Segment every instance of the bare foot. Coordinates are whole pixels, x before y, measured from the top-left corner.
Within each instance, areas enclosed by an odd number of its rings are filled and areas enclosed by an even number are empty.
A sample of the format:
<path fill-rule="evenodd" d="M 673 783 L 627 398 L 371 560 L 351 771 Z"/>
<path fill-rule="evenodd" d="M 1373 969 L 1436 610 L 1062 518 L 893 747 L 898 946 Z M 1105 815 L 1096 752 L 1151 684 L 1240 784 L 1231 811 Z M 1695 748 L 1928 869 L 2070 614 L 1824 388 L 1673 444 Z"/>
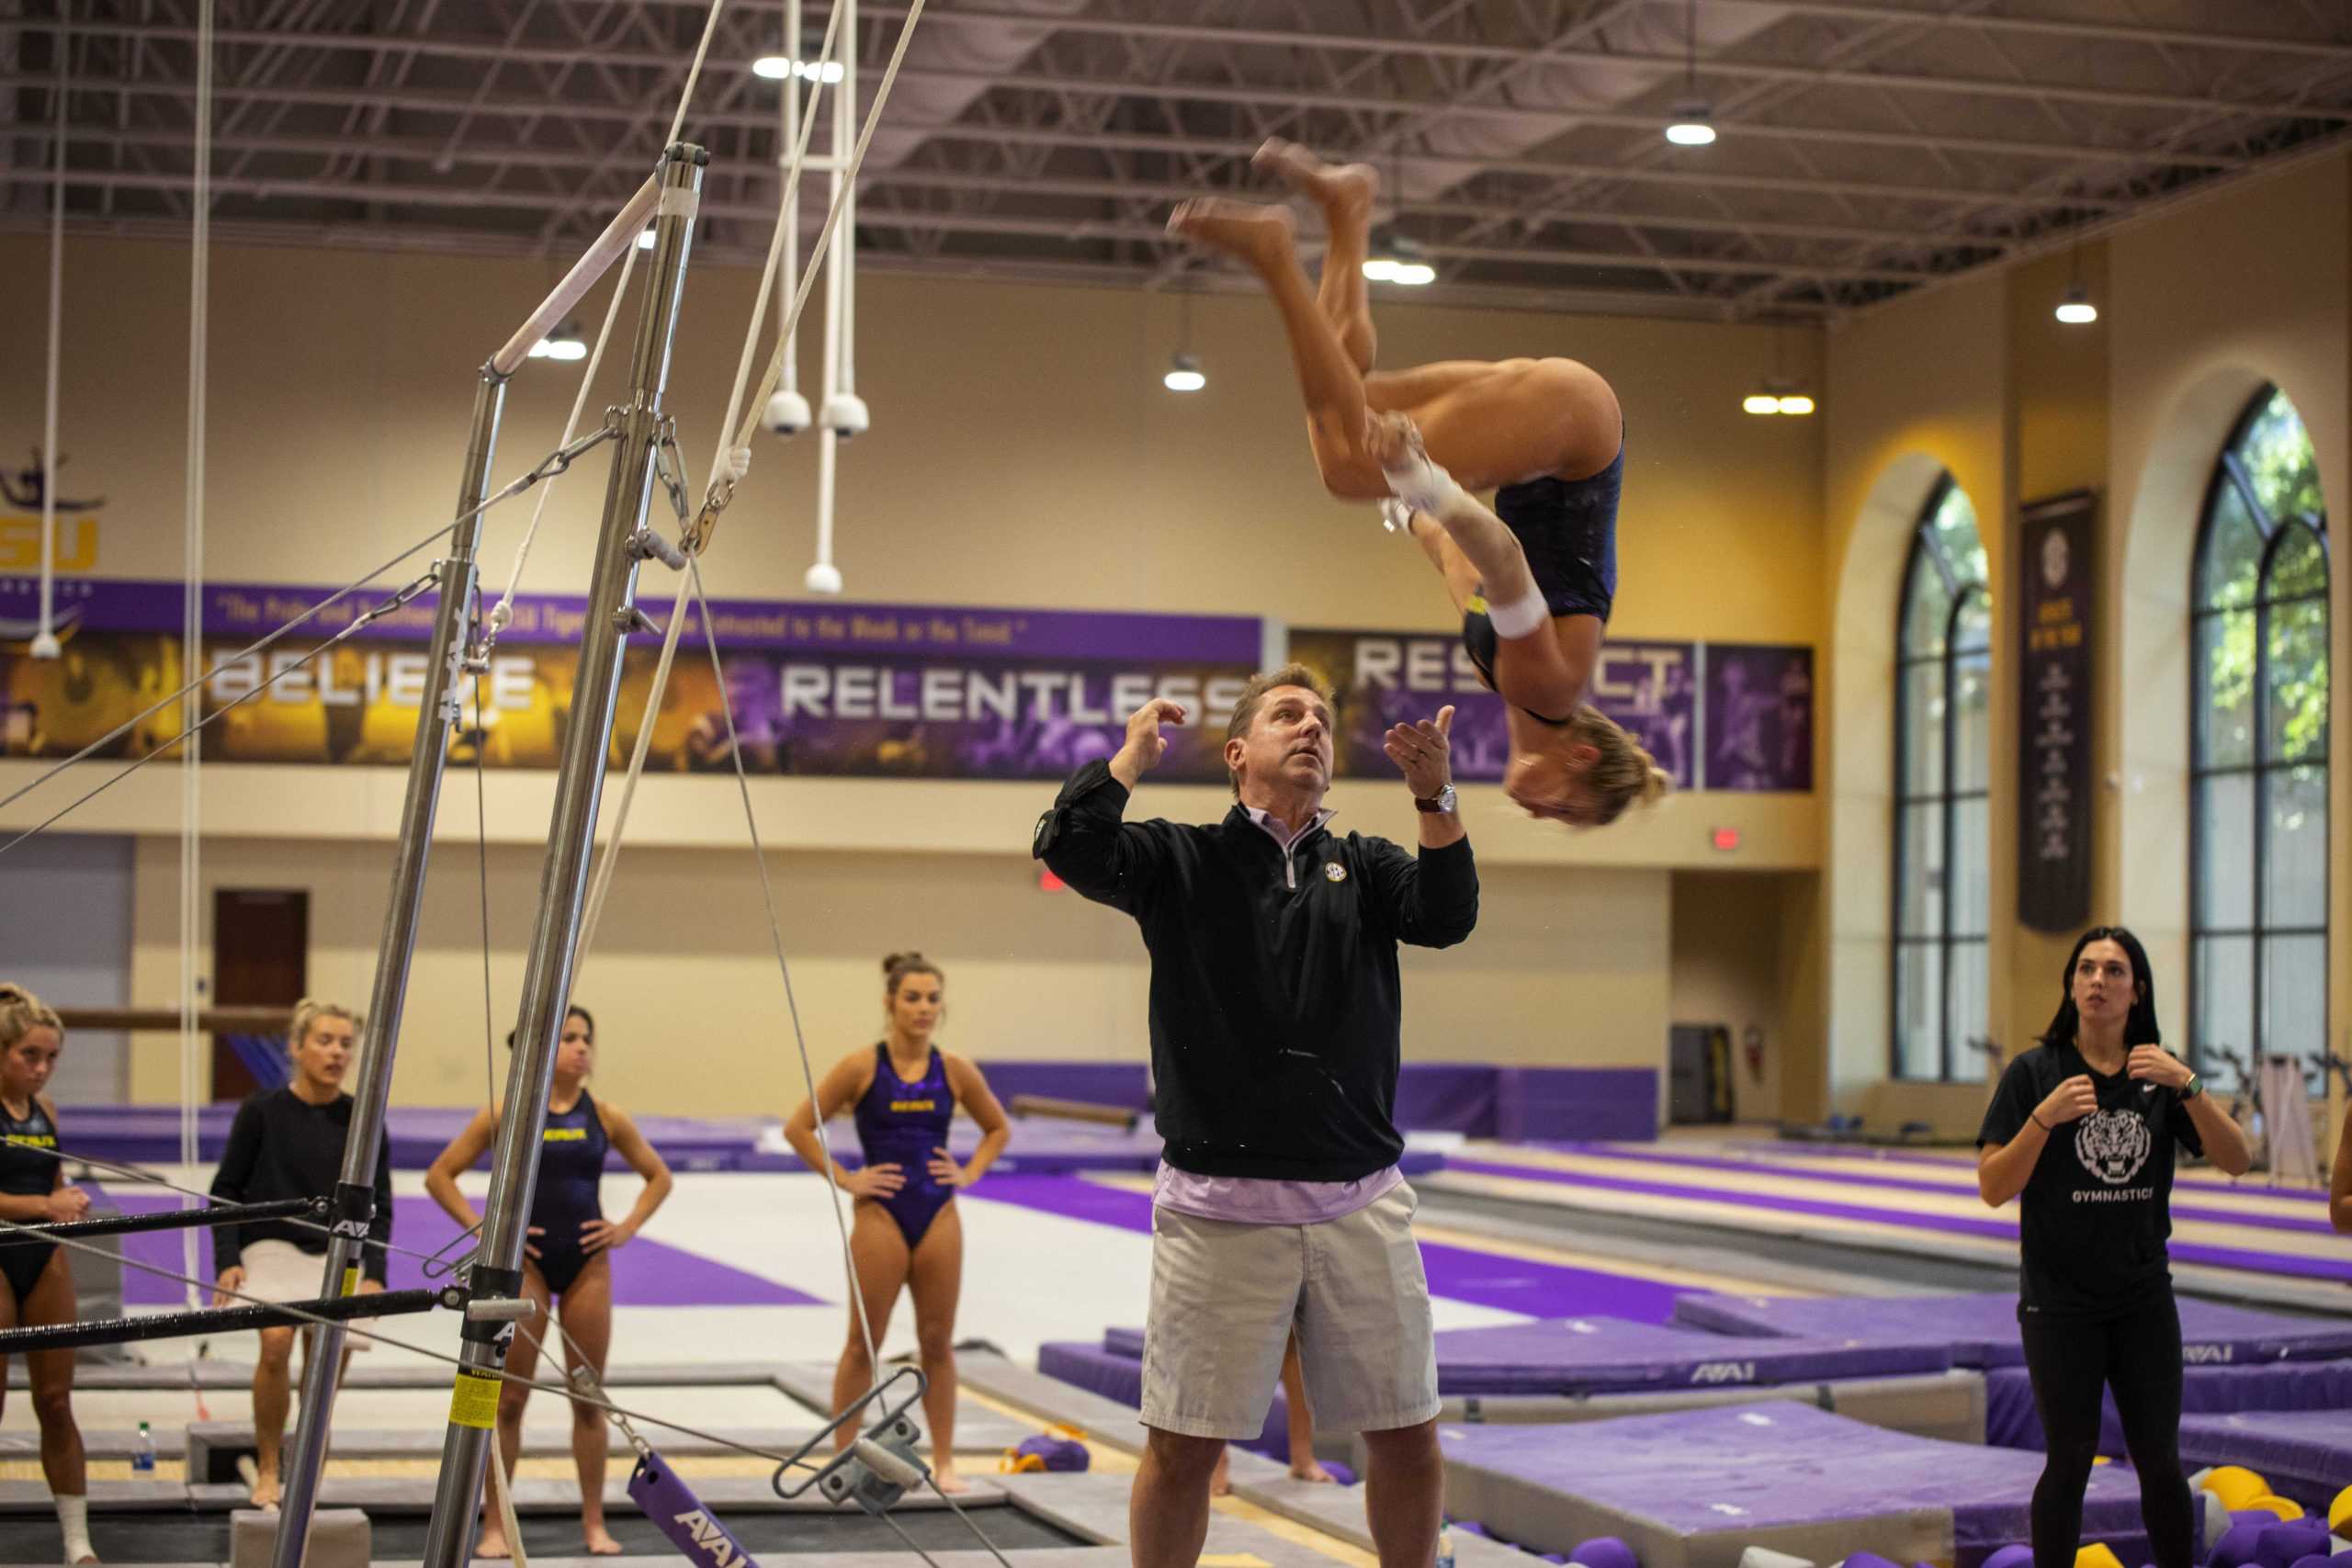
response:
<path fill-rule="evenodd" d="M 1336 218 L 1368 215 L 1379 192 L 1379 176 L 1374 165 L 1363 164 L 1339 165 L 1328 164 L 1299 144 L 1278 138 L 1269 138 L 1253 156 L 1253 166 L 1273 174 Z"/>
<path fill-rule="evenodd" d="M 1229 1458 L 1230 1450 L 1228 1447 L 1220 1449 L 1210 1482 L 1210 1494 L 1213 1498 L 1229 1495 L 1231 1491 L 1229 1476 L 1230 1461 Z"/>
<path fill-rule="evenodd" d="M 967 1494 L 971 1490 L 970 1483 L 962 1479 L 955 1468 L 952 1460 L 935 1459 L 933 1472 L 933 1480 L 940 1493 L 953 1495 Z"/>
<path fill-rule="evenodd" d="M 1333 1483 L 1334 1479 L 1313 1456 L 1309 1455 L 1302 1461 L 1293 1461 L 1289 1472 L 1295 1479 L 1312 1483 Z"/>
<path fill-rule="evenodd" d="M 504 1560 L 514 1555 L 503 1533 L 503 1528 L 486 1523 L 480 1533 L 472 1553 L 475 1558 Z"/>
<path fill-rule="evenodd" d="M 1292 253 L 1295 243 L 1295 221 L 1286 207 L 1239 201 L 1222 197 L 1195 197 L 1177 204 L 1168 221 L 1168 231 L 1194 243 L 1219 250 L 1254 266 L 1276 265 Z"/>
<path fill-rule="evenodd" d="M 282 1486 L 279 1477 L 272 1472 L 256 1472 L 251 1482 L 250 1499 L 255 1507 L 275 1508 L 279 1505 L 282 1495 Z"/>
<path fill-rule="evenodd" d="M 583 1527 L 583 1541 L 587 1553 L 597 1556 L 616 1556 L 622 1554 L 624 1548 L 606 1529 L 602 1523 Z"/>

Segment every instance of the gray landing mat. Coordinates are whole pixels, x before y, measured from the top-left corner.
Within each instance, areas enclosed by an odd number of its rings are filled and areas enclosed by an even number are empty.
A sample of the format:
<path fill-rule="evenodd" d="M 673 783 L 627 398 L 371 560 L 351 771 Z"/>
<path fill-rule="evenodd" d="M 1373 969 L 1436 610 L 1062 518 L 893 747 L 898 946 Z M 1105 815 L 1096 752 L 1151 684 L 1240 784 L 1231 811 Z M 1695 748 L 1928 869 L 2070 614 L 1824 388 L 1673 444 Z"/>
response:
<path fill-rule="evenodd" d="M 974 1355 L 959 1358 L 959 1371 L 966 1384 L 1055 1424 L 1077 1429 L 1091 1442 L 1131 1455 L 1140 1455 L 1148 1435 L 1136 1409 L 998 1357 Z M 1285 1466 L 1238 1447 L 1230 1452 L 1230 1480 L 1236 1495 L 1260 1507 L 1340 1538 L 1368 1551 L 1373 1548 L 1363 1513 L 1363 1488 L 1308 1484 L 1292 1480 Z M 1455 1537 L 1456 1568 L 1532 1568 L 1530 1555 L 1509 1544 L 1465 1534 Z M 1219 1547 L 1216 1530 L 1235 1522 L 1219 1518 L 1214 1522 L 1208 1551 L 1248 1550 L 1268 1556 L 1264 1546 L 1233 1549 Z M 1028 1477 L 991 1478 L 1018 1497 Z M 1354 1455 L 1361 1472 L 1363 1454 Z M 1023 1506 L 1037 1506 L 1024 1495 Z"/>
<path fill-rule="evenodd" d="M 1037 1433 L 1035 1427 L 1013 1420 L 975 1403 L 960 1402 L 956 1412 L 955 1445 L 958 1453 L 978 1452 L 1001 1453 Z M 817 1426 L 822 1426 L 831 1408 L 835 1364 L 831 1362 L 775 1363 L 764 1370 L 776 1389 L 817 1413 Z M 919 1427 L 925 1425 L 919 1403 L 911 1414 Z M 959 1366 L 978 1353 L 966 1351 L 958 1356 Z"/>
<path fill-rule="evenodd" d="M 1988 1292 L 1931 1296 L 1792 1298 L 1691 1292 L 1676 1299 L 1676 1323 L 1726 1335 L 1841 1337 L 1875 1345 L 1948 1345 L 1954 1365 L 1984 1369 L 2024 1364 L 2014 1292 Z M 2186 1361 L 2192 1366 L 2352 1356 L 2352 1319 L 2294 1317 L 2182 1296 L 2178 1299 Z"/>
<path fill-rule="evenodd" d="M 1696 1327 L 1649 1324 L 1604 1314 L 1439 1332 L 1435 1338 L 1441 1395 L 1595 1393 L 1680 1388 L 1820 1382 L 1835 1379 L 1942 1373 L 1953 1364 L 1950 1348 L 1919 1336 L 1898 1341 L 1872 1341 L 1824 1330 L 1806 1337 L 1732 1336 Z M 1140 1356 L 1140 1330 L 1111 1330 L 1103 1337 L 1106 1352 Z"/>
<path fill-rule="evenodd" d="M 1503 1426 L 1570 1423 L 1751 1403 L 1763 1398 L 1796 1401 L 1894 1431 L 1948 1441 L 1982 1445 L 1987 1431 L 1987 1388 L 1984 1373 L 1955 1370 L 1939 1373 L 1787 1384 L 1769 1388 L 1742 1387 L 1562 1395 L 1474 1395 L 1445 1398 L 1439 1419 L 1446 1422 Z"/>
<path fill-rule="evenodd" d="M 2335 1497 L 2352 1483 L 2352 1408 L 2184 1416 L 2180 1425 L 2180 1456 L 2190 1469 L 2233 1464 L 2252 1469 L 2272 1483 L 2273 1492 L 2303 1505 L 2312 1515 L 2324 1519 Z"/>
<path fill-rule="evenodd" d="M 1441 1427 L 1450 1510 L 1539 1551 L 1564 1552 L 1594 1535 L 1617 1535 L 1632 1545 L 1644 1568 L 1735 1568 L 1743 1549 L 1753 1544 L 1826 1563 L 1868 1550 L 1900 1562 L 1975 1561 L 1990 1547 L 2023 1540 L 2041 1456 L 1912 1438 L 1787 1401 L 1555 1427 Z M 2095 1473 L 2085 1502 L 2085 1539 L 2126 1540 L 2140 1529 L 2137 1483 L 2110 1467 Z"/>

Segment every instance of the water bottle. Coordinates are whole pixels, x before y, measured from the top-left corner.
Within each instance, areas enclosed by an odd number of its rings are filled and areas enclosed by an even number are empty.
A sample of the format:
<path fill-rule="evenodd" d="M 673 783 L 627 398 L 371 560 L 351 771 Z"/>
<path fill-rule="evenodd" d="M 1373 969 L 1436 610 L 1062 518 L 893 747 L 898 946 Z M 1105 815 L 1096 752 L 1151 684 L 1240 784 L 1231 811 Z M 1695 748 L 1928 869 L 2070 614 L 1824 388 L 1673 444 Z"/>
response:
<path fill-rule="evenodd" d="M 156 1450 L 148 1422 L 141 1421 L 139 1425 L 131 1458 L 131 1468 L 134 1479 L 153 1480 L 156 1465 Z"/>
<path fill-rule="evenodd" d="M 1435 1559 L 1435 1568 L 1454 1568 L 1454 1551 L 1450 1525 L 1442 1525 Z"/>

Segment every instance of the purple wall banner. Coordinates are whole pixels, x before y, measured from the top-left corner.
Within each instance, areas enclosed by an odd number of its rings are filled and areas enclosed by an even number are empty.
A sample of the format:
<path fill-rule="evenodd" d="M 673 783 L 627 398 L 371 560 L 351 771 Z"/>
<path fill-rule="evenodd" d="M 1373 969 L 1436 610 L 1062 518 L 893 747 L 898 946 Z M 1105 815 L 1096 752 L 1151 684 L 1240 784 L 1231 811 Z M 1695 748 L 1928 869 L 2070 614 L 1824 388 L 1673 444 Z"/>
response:
<path fill-rule="evenodd" d="M 1126 714 L 1156 695 L 1184 703 L 1193 722 L 1172 739 L 1160 775 L 1187 782 L 1222 782 L 1222 724 L 1263 648 L 1256 618 L 726 600 L 710 606 L 738 738 L 752 772 L 789 774 L 1051 779 L 1118 748 Z M 299 669 L 296 662 L 387 596 L 390 586 L 345 597 L 265 654 L 243 655 L 243 647 L 328 598 L 329 589 L 212 583 L 205 588 L 206 711 L 227 714 L 206 732 L 208 761 L 399 765 L 407 760 L 424 686 L 433 600 L 430 594 L 366 626 L 341 648 Z M 30 580 L 0 577 L 0 755 L 57 758 L 94 740 L 180 683 L 180 585 L 166 581 L 64 580 L 58 584 L 57 618 L 65 656 L 51 662 L 28 659 Z M 552 768 L 568 718 L 584 601 L 565 596 L 521 595 L 479 693 L 468 689 L 453 761 L 520 768 Z M 679 659 L 657 714 L 649 768 L 677 773 L 732 769 L 718 678 L 700 656 Z M 614 753 L 625 761 L 649 695 L 658 641 L 640 637 L 628 653 Z M 177 732 L 174 709 L 114 745 L 112 754 L 138 755 Z M 704 637 L 698 606 L 684 633 L 690 648 Z"/>
<path fill-rule="evenodd" d="M 1814 675 L 1812 649 L 1806 646 L 1708 643 L 1704 649 L 1706 677 L 1704 788 L 1737 792 L 1809 792 L 1814 786 Z"/>
<path fill-rule="evenodd" d="M 1335 773 L 1340 776 L 1392 777 L 1396 771 L 1382 750 L 1382 738 L 1391 725 L 1430 717 L 1449 702 L 1457 707 L 1452 732 L 1454 778 L 1466 783 L 1499 782 L 1510 753 L 1505 703 L 1482 684 L 1456 635 L 1296 628 L 1290 633 L 1289 656 L 1317 671 L 1338 695 Z M 1691 643 L 1611 641 L 1603 649 L 1589 697 L 1594 705 L 1628 729 L 1684 789 L 1692 786 L 1696 649 Z"/>
<path fill-rule="evenodd" d="M 2021 509 L 2018 616 L 2020 725 L 2018 856 L 2018 919 L 2030 929 L 2070 932 L 2087 921 L 2091 909 L 2092 706 L 2097 567 L 2098 499 L 2086 491 L 2029 504 Z"/>

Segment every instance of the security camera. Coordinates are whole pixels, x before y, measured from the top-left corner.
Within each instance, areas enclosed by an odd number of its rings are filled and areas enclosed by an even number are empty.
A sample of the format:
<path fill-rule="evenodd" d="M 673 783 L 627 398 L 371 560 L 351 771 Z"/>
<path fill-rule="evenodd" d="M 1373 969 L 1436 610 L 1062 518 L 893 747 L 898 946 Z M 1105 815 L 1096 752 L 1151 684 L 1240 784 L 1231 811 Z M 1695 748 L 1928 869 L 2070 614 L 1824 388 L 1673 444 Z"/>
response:
<path fill-rule="evenodd" d="M 763 413 L 763 423 L 765 429 L 777 435 L 789 437 L 808 427 L 813 422 L 810 406 L 806 397 L 797 391 L 778 390 L 768 401 Z"/>
<path fill-rule="evenodd" d="M 852 393 L 838 392 L 826 400 L 822 412 L 820 427 L 834 432 L 844 440 L 867 431 L 870 423 L 868 409 L 864 400 Z"/>
<path fill-rule="evenodd" d="M 811 592 L 829 595 L 836 595 L 842 592 L 843 584 L 842 574 L 836 567 L 828 562 L 817 562 L 808 570 L 804 581 L 806 588 Z"/>

